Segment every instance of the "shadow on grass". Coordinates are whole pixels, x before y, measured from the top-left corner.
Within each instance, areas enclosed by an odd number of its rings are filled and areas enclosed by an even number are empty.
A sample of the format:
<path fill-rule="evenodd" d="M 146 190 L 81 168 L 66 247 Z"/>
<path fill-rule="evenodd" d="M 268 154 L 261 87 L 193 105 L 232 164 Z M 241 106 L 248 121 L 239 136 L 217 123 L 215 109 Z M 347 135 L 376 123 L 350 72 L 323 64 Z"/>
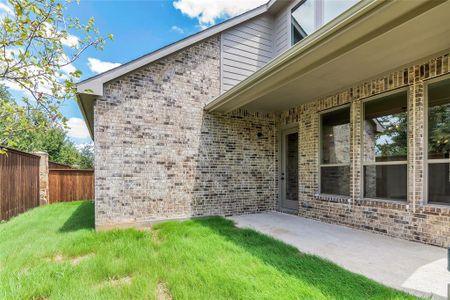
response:
<path fill-rule="evenodd" d="M 375 282 L 364 277 L 345 270 L 333 263 L 312 255 L 303 254 L 296 248 L 277 240 L 249 229 L 243 229 L 235 227 L 233 221 L 218 217 L 196 219 L 195 222 L 211 229 L 215 232 L 269 265 L 274 267 L 281 272 L 290 275 L 307 284 L 318 289 L 325 295 L 332 298 L 357 299 L 373 299 L 410 298 L 409 295 L 387 288 Z"/>
<path fill-rule="evenodd" d="M 82 202 L 67 220 L 59 230 L 59 232 L 70 232 L 79 230 L 84 229 L 94 229 L 95 227 L 94 207 L 94 203 L 90 201 Z"/>

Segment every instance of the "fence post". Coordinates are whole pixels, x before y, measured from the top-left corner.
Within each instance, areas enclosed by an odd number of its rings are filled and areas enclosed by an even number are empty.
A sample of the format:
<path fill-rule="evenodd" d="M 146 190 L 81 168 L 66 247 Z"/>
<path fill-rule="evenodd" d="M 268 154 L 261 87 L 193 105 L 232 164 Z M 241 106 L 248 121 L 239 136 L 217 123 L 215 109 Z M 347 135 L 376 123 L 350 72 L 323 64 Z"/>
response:
<path fill-rule="evenodd" d="M 45 205 L 49 203 L 49 171 L 48 154 L 44 152 L 35 152 L 36 155 L 40 156 L 39 173 L 39 184 L 40 198 L 39 200 L 40 206 Z"/>

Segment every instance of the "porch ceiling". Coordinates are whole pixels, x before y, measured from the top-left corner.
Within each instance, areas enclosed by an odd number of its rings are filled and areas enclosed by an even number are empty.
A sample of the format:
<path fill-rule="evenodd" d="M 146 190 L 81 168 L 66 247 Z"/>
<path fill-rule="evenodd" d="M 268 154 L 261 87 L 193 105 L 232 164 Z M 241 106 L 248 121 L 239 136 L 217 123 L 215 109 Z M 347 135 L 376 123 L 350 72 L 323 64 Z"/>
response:
<path fill-rule="evenodd" d="M 213 111 L 228 112 L 238 108 L 244 108 L 252 111 L 271 112 L 279 112 L 333 93 L 362 81 L 378 76 L 391 70 L 443 51 L 450 49 L 450 1 L 363 1 L 338 19 L 324 27 L 236 86 L 207 105 L 206 110 Z"/>

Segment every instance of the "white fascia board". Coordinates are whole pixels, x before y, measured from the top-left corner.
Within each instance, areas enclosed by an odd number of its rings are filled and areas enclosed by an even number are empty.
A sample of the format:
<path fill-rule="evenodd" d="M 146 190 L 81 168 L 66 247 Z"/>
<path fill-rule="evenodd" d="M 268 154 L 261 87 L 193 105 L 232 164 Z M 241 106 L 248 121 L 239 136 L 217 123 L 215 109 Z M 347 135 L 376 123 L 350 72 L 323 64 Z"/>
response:
<path fill-rule="evenodd" d="M 179 41 L 136 59 L 110 70 L 80 82 L 77 85 L 77 92 L 81 94 L 91 94 L 99 96 L 103 96 L 103 84 L 126 74 L 157 60 L 203 40 L 212 36 L 264 13 L 268 10 L 269 4 L 274 4 L 271 2 L 280 0 L 272 0 L 272 1 L 231 19 L 215 26 L 209 28 Z"/>

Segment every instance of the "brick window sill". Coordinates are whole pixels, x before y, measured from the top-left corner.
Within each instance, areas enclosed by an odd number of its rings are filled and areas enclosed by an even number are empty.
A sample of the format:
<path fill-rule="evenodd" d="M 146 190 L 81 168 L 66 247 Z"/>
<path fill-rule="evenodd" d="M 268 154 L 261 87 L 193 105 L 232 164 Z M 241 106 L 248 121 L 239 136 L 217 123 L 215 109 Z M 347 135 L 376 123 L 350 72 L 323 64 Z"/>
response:
<path fill-rule="evenodd" d="M 342 203 L 349 204 L 351 200 L 351 198 L 347 196 L 336 195 L 324 194 L 315 194 L 314 197 L 317 200 L 332 202 L 338 203 Z"/>
<path fill-rule="evenodd" d="M 427 203 L 419 206 L 421 212 L 429 214 L 434 214 L 441 215 L 450 216 L 450 206 L 443 204 Z"/>
<path fill-rule="evenodd" d="M 355 204 L 366 206 L 376 207 L 387 208 L 395 209 L 406 210 L 407 208 L 408 203 L 405 201 L 400 201 L 384 199 L 363 198 L 355 200 Z"/>

